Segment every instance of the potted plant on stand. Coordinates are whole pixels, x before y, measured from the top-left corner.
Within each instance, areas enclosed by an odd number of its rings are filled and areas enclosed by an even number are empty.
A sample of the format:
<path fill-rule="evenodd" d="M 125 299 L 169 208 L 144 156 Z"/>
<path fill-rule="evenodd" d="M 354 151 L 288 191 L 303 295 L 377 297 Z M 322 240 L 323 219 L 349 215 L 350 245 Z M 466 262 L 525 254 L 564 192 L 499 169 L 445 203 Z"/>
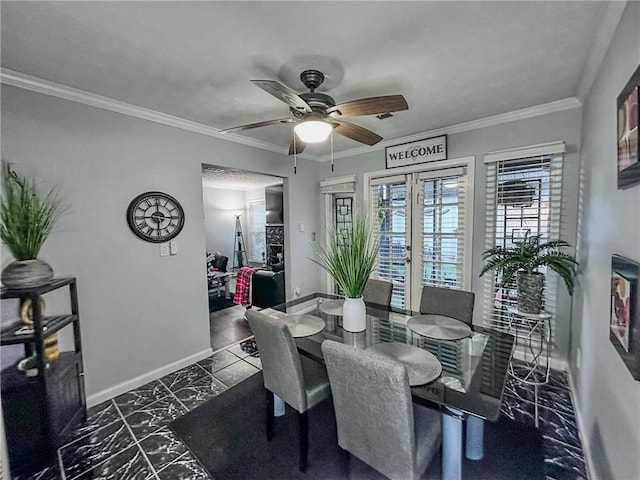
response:
<path fill-rule="evenodd" d="M 351 229 L 346 231 L 339 231 L 334 228 L 330 228 L 329 239 L 327 245 L 319 248 L 318 254 L 319 260 L 313 260 L 329 273 L 345 296 L 343 308 L 343 329 L 352 332 L 364 331 L 366 327 L 366 307 L 362 296 L 366 284 L 375 267 L 378 254 L 378 244 L 374 224 L 364 210 L 353 213 Z"/>
<path fill-rule="evenodd" d="M 48 283 L 53 277 L 53 270 L 47 263 L 37 257 L 41 248 L 64 209 L 54 188 L 44 194 L 39 191 L 35 181 L 20 176 L 7 164 L 3 162 L 2 181 L 2 197 L 0 201 L 0 238 L 7 247 L 15 259 L 2 270 L 1 281 L 7 288 L 26 288 L 39 286 Z"/>
<path fill-rule="evenodd" d="M 517 296 L 518 308 L 522 313 L 539 314 L 542 309 L 542 298 L 544 287 L 544 274 L 538 271 L 539 267 L 547 267 L 559 274 L 564 281 L 569 294 L 573 294 L 574 278 L 578 264 L 573 256 L 558 249 L 571 246 L 566 242 L 561 240 L 545 242 L 541 242 L 541 235 L 528 236 L 522 242 L 516 242 L 510 247 L 497 246 L 484 252 L 483 257 L 485 264 L 480 273 L 480 277 L 489 271 L 495 271 L 498 275 L 501 286 L 508 286 L 516 275 L 517 281 Z"/>

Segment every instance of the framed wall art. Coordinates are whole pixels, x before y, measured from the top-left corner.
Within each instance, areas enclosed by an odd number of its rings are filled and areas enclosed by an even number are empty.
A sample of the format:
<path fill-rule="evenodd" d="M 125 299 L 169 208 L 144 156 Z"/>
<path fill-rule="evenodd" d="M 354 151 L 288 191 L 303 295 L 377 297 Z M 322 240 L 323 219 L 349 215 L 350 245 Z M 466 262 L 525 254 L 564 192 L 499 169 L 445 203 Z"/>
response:
<path fill-rule="evenodd" d="M 618 189 L 624 189 L 640 183 L 640 168 L 639 131 L 640 115 L 638 104 L 640 85 L 640 65 L 617 98 L 617 183 Z"/>
<path fill-rule="evenodd" d="M 613 255 L 611 265 L 610 320 L 609 339 L 636 381 L 640 379 L 640 264 L 618 255 Z"/>

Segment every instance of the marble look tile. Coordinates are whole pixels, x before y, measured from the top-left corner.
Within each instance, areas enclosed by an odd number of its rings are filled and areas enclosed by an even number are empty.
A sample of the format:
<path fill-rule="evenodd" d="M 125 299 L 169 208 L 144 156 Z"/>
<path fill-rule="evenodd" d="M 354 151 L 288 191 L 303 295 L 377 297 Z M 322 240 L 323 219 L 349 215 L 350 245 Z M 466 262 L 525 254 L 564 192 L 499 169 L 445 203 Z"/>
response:
<path fill-rule="evenodd" d="M 92 468 L 98 465 L 108 458 L 132 445 L 134 440 L 124 422 L 120 420 L 100 429 L 96 430 L 85 436 L 67 445 L 59 450 L 67 479 L 71 479 L 83 472 Z"/>
<path fill-rule="evenodd" d="M 24 476 L 20 476 L 14 477 L 14 480 L 62 480 L 63 478 L 58 466 L 57 465 L 57 458 L 56 460 L 56 465 L 45 469 L 35 474 L 28 477 Z"/>
<path fill-rule="evenodd" d="M 170 394 L 163 384 L 157 380 L 155 380 L 119 396 L 114 399 L 123 415 L 126 416 L 133 412 Z"/>
<path fill-rule="evenodd" d="M 129 415 L 125 419 L 137 439 L 142 439 L 147 435 L 166 425 L 186 412 L 185 409 L 176 398 L 170 396 L 161 399 Z"/>
<path fill-rule="evenodd" d="M 61 445 L 65 445 L 91 432 L 107 425 L 121 419 L 120 415 L 113 401 L 109 400 L 93 407 L 87 410 L 87 420 L 65 436 L 61 441 Z"/>
<path fill-rule="evenodd" d="M 219 370 L 228 366 L 235 362 L 239 361 L 239 358 L 231 353 L 225 350 L 223 350 L 212 355 L 212 356 L 198 362 L 199 366 L 200 365 L 210 373 L 214 373 Z"/>
<path fill-rule="evenodd" d="M 562 412 L 544 407 L 539 407 L 539 429 L 543 435 L 555 440 L 568 444 L 577 448 L 581 448 L 577 425 L 573 413 Z M 533 403 L 525 402 L 519 402 L 510 400 L 505 397 L 501 410 L 504 415 L 511 419 L 518 421 L 527 425 L 535 425 L 535 409 Z"/>
<path fill-rule="evenodd" d="M 543 440 L 544 468 L 544 473 L 549 477 L 560 479 L 587 479 L 586 466 L 582 450 L 578 448 L 571 447 L 545 436 Z"/>
<path fill-rule="evenodd" d="M 189 410 L 191 410 L 210 398 L 215 396 L 227 389 L 227 386 L 220 381 L 212 377 L 209 377 L 189 386 L 176 391 L 175 395 L 184 405 Z"/>
<path fill-rule="evenodd" d="M 157 473 L 159 480 L 211 480 L 211 478 L 208 474 L 189 453 L 187 453 L 176 461 Z"/>
<path fill-rule="evenodd" d="M 206 378 L 209 376 L 207 372 L 197 364 L 193 364 L 189 366 L 161 378 L 161 381 L 173 392 Z"/>
<path fill-rule="evenodd" d="M 134 445 L 111 457 L 103 462 L 71 480 L 88 480 L 92 479 L 109 480 L 143 480 L 149 477 L 152 473 L 150 466 L 138 446 Z"/>
<path fill-rule="evenodd" d="M 228 388 L 238 383 L 252 375 L 260 371 L 255 367 L 246 362 L 237 362 L 215 373 L 215 377 L 224 383 Z"/>
<path fill-rule="evenodd" d="M 540 408 L 540 429 L 543 436 L 556 440 L 580 449 L 581 443 L 579 436 L 577 424 L 573 413 L 570 414 L 545 408 Z"/>
<path fill-rule="evenodd" d="M 250 355 L 247 352 L 243 351 L 239 343 L 234 345 L 233 345 L 226 349 L 226 351 L 231 353 L 238 357 L 239 358 L 244 358 Z"/>
<path fill-rule="evenodd" d="M 550 386 L 551 385 L 540 385 L 538 388 L 538 405 L 565 412 L 569 414 L 573 414 L 573 409 L 571 395 L 569 390 Z M 524 384 L 515 379 L 511 378 L 506 384 L 504 394 L 519 399 L 519 400 L 533 403 L 535 399 L 534 387 L 529 385 Z"/>
<path fill-rule="evenodd" d="M 167 427 L 163 427 L 140 441 L 140 445 L 144 452 L 156 471 L 161 469 L 172 462 L 177 459 L 182 455 L 187 452 L 187 448 Z"/>
<path fill-rule="evenodd" d="M 243 360 L 249 363 L 255 367 L 261 370 L 262 368 L 262 363 L 260 357 L 248 356 Z"/>

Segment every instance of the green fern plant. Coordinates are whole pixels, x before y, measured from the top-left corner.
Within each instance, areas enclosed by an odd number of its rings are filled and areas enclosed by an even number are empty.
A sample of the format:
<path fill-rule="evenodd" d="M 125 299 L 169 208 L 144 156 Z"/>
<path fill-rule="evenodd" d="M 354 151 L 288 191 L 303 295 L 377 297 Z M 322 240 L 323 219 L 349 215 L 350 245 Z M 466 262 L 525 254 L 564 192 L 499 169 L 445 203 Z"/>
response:
<path fill-rule="evenodd" d="M 358 298 L 362 296 L 366 284 L 376 265 L 378 253 L 378 245 L 375 225 L 363 210 L 353 213 L 351 229 L 347 232 L 339 231 L 332 226 L 329 230 L 329 239 L 326 246 L 317 248 L 318 260 L 311 259 L 329 273 L 347 298 Z"/>
<path fill-rule="evenodd" d="M 511 283 L 517 272 L 522 271 L 530 274 L 537 273 L 539 267 L 545 266 L 558 273 L 563 280 L 571 296 L 574 289 L 574 277 L 578 263 L 572 255 L 560 251 L 557 249 L 570 246 L 567 242 L 560 240 L 545 242 L 541 242 L 541 235 L 527 237 L 521 242 L 515 242 L 513 246 L 508 248 L 497 246 L 484 252 L 483 257 L 485 264 L 480 273 L 480 277 L 491 270 L 499 274 L 501 284 L 505 286 Z"/>
<path fill-rule="evenodd" d="M 2 197 L 0 201 L 0 237 L 17 261 L 36 259 L 43 244 L 52 230 L 56 222 L 65 209 L 59 197 L 55 188 L 43 194 L 38 190 L 35 181 L 18 175 L 7 163 L 3 162 L 2 171 Z"/>

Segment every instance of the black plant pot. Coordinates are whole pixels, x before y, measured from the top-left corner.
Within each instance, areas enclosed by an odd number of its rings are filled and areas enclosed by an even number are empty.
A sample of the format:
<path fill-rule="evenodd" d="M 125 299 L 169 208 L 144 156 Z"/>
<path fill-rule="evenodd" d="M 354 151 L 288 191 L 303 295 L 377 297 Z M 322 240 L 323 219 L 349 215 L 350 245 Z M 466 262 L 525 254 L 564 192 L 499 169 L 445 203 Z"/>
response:
<path fill-rule="evenodd" d="M 532 314 L 539 314 L 543 309 L 544 274 L 535 272 L 531 274 L 524 272 L 518 272 L 517 279 L 518 292 L 517 296 L 518 308 L 520 312 Z"/>
<path fill-rule="evenodd" d="M 1 277 L 2 284 L 8 288 L 14 289 L 29 288 L 40 286 L 49 282 L 53 277 L 53 270 L 49 264 L 39 259 L 14 261 L 9 264 L 2 270 Z"/>

